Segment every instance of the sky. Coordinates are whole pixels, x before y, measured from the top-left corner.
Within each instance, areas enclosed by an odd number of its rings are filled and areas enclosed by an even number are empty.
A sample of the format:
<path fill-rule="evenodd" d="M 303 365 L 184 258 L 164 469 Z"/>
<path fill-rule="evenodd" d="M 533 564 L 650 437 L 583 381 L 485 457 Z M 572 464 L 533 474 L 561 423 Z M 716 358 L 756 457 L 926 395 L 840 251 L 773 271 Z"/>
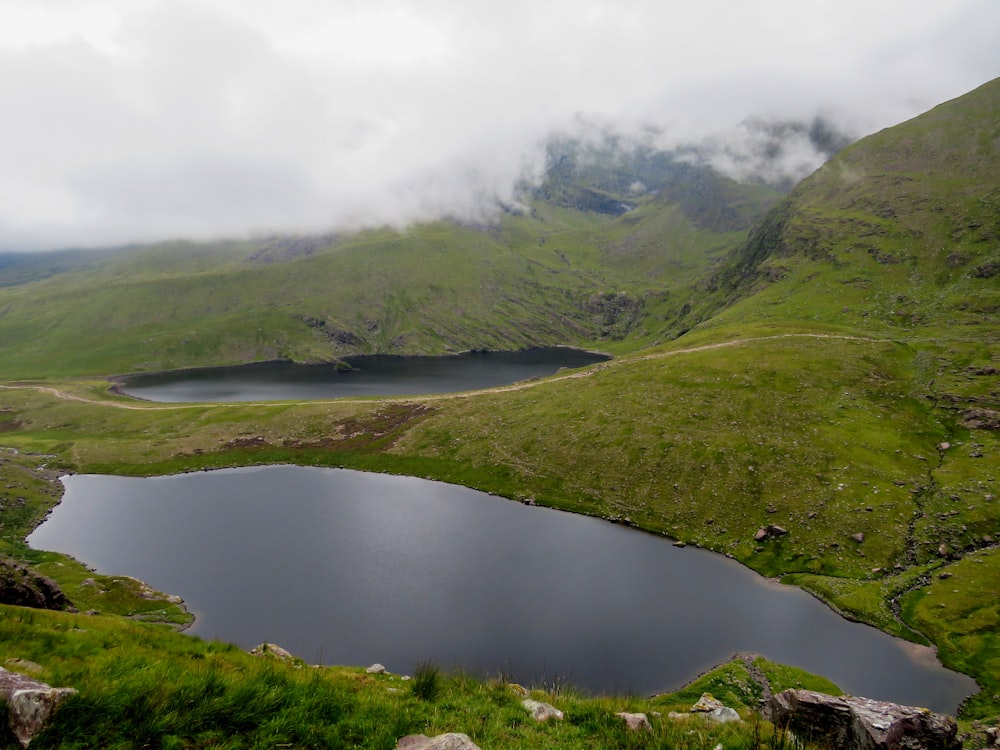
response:
<path fill-rule="evenodd" d="M 0 0 L 0 252 L 285 232 L 321 232 L 387 223 L 397 226 L 443 216 L 479 219 L 500 201 L 511 201 L 517 180 L 538 180 L 544 165 L 544 139 L 548 134 L 612 128 L 626 134 L 654 134 L 660 146 L 705 142 L 742 148 L 747 117 L 807 120 L 819 114 L 858 136 L 902 121 L 1000 76 L 1000 3 L 995 0 L 704 0 L 682 3 L 670 0 L 256 0 Z M 819 157 L 805 153 L 793 169 L 809 171 Z"/>

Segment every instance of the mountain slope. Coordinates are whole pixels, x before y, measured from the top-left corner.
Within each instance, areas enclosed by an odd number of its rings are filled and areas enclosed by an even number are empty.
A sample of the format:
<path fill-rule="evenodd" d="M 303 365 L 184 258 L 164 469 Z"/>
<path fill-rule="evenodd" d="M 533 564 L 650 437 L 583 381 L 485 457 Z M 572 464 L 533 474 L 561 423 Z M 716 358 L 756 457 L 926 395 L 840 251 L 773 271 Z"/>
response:
<path fill-rule="evenodd" d="M 712 321 L 714 326 L 739 321 L 808 320 L 859 330 L 942 336 L 995 337 L 1000 303 L 1000 194 L 996 176 L 1000 159 L 1000 78 L 912 120 L 868 137 L 843 151 L 797 187 L 756 226 L 747 241 L 706 286 L 715 304 L 744 299 Z"/>
<path fill-rule="evenodd" d="M 464 226 L 448 222 L 419 225 L 402 232 L 387 229 L 321 237 L 288 237 L 204 244 L 178 243 L 89 254 L 74 253 L 0 262 L 0 378 L 109 373 L 289 358 L 301 361 L 327 361 L 348 353 L 430 354 L 479 348 L 512 349 L 555 344 L 609 345 L 627 339 L 633 347 L 658 333 L 670 294 L 683 288 L 743 238 L 751 216 L 759 216 L 776 199 L 774 191 L 740 185 L 701 168 L 684 167 L 671 190 L 639 196 L 628 212 L 618 216 L 535 200 L 527 213 L 506 213 L 492 226 Z M 715 222 L 696 217 L 675 194 L 681 184 L 714 185 L 713 211 L 740 219 Z M 593 168 L 583 176 L 571 168 L 549 177 L 547 187 L 571 192 L 596 175 Z"/>

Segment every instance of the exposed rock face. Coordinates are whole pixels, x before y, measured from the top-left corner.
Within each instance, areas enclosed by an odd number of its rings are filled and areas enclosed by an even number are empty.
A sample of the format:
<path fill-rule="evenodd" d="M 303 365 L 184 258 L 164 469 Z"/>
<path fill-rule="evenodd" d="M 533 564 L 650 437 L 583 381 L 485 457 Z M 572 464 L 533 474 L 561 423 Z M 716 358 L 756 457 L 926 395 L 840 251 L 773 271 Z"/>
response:
<path fill-rule="evenodd" d="M 564 713 L 551 705 L 530 699 L 524 699 L 521 704 L 529 711 L 537 722 L 545 721 L 551 718 L 559 720 L 564 719 Z"/>
<path fill-rule="evenodd" d="M 428 737 L 421 734 L 404 736 L 397 743 L 396 750 L 481 750 L 467 735 L 460 733 L 447 733 L 432 737 Z"/>
<path fill-rule="evenodd" d="M 998 411 L 982 408 L 971 408 L 964 413 L 962 423 L 966 428 L 973 429 L 996 430 L 1000 429 L 1000 411 Z"/>
<path fill-rule="evenodd" d="M 768 526 L 759 528 L 754 536 L 754 540 L 758 542 L 773 538 L 777 538 L 789 534 L 788 530 L 778 525 L 770 524 Z"/>
<path fill-rule="evenodd" d="M 770 707 L 772 721 L 778 726 L 788 728 L 799 737 L 827 743 L 846 750 L 960 750 L 961 744 L 957 739 L 957 725 L 951 717 L 920 708 L 901 706 L 897 704 L 850 696 L 836 697 L 806 690 L 789 689 L 772 697 Z"/>
<path fill-rule="evenodd" d="M 44 727 L 60 703 L 78 691 L 72 688 L 55 688 L 25 676 L 0 668 L 0 698 L 7 703 L 7 722 L 11 731 L 23 747 L 27 747 L 31 741 Z"/>
<path fill-rule="evenodd" d="M 53 580 L 33 572 L 21 564 L 9 559 L 0 559 L 0 603 L 44 609 L 76 611 L 71 603 Z"/>

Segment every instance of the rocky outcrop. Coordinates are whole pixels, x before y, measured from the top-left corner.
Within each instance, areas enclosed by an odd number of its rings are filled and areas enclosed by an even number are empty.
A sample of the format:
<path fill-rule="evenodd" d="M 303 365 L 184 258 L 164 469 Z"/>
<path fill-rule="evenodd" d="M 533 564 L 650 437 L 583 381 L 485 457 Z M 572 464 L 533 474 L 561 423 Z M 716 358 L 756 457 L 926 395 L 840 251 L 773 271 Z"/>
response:
<path fill-rule="evenodd" d="M 404 736 L 397 743 L 396 750 L 481 750 L 467 735 L 460 733 L 446 733 L 432 737 L 421 734 Z"/>
<path fill-rule="evenodd" d="M 812 691 L 790 689 L 773 696 L 769 705 L 772 720 L 776 726 L 790 730 L 801 739 L 825 743 L 846 750 L 960 750 L 961 744 L 957 739 L 957 723 L 950 717 L 921 708 L 902 706 L 892 703 L 850 696 L 836 697 Z"/>
<path fill-rule="evenodd" d="M 31 741 L 44 727 L 59 705 L 68 697 L 78 692 L 72 688 L 55 688 L 26 676 L 0 668 L 0 699 L 7 704 L 7 723 L 10 730 L 23 747 L 27 747 Z"/>
<path fill-rule="evenodd" d="M 1000 429 L 1000 411 L 983 408 L 971 408 L 964 413 L 962 422 L 963 426 L 969 429 L 996 430 Z"/>
<path fill-rule="evenodd" d="M 0 559 L 0 603 L 43 609 L 76 611 L 72 604 L 53 580 L 32 571 L 22 564 L 10 559 Z"/>
<path fill-rule="evenodd" d="M 773 524 L 771 524 L 764 527 L 760 527 L 754 535 L 754 540 L 759 542 L 769 539 L 782 537 L 788 534 L 788 530 L 780 526 Z"/>

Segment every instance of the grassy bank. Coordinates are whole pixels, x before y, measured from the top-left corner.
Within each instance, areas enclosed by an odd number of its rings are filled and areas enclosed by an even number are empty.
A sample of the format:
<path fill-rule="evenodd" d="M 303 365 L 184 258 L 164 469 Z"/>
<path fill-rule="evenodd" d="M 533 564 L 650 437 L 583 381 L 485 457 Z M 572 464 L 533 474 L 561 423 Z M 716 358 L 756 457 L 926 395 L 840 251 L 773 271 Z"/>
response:
<path fill-rule="evenodd" d="M 0 662 L 14 657 L 37 663 L 42 669 L 38 677 L 54 685 L 72 685 L 80 692 L 63 705 L 49 729 L 32 743 L 33 748 L 64 747 L 331 747 L 391 748 L 405 734 L 466 733 L 483 748 L 710 748 L 743 749 L 771 747 L 771 728 L 753 718 L 763 687 L 739 659 L 710 672 L 679 692 L 650 698 L 627 696 L 586 697 L 567 686 L 533 689 L 532 697 L 552 703 L 566 714 L 565 720 L 536 723 L 520 704 L 522 696 L 506 684 L 514 675 L 482 680 L 460 673 L 446 674 L 429 665 L 412 681 L 393 674 L 370 675 L 362 668 L 308 666 L 300 662 L 250 656 L 232 646 L 179 635 L 164 627 L 125 622 L 120 618 L 74 615 L 0 606 Z M 686 711 L 706 690 L 742 713 L 745 723 L 717 725 L 702 719 L 672 720 L 665 715 L 671 710 Z M 804 687 L 837 692 L 832 684 L 803 672 L 757 659 L 756 665 L 770 681 L 771 688 Z M 648 712 L 653 732 L 630 733 L 616 712 Z"/>

